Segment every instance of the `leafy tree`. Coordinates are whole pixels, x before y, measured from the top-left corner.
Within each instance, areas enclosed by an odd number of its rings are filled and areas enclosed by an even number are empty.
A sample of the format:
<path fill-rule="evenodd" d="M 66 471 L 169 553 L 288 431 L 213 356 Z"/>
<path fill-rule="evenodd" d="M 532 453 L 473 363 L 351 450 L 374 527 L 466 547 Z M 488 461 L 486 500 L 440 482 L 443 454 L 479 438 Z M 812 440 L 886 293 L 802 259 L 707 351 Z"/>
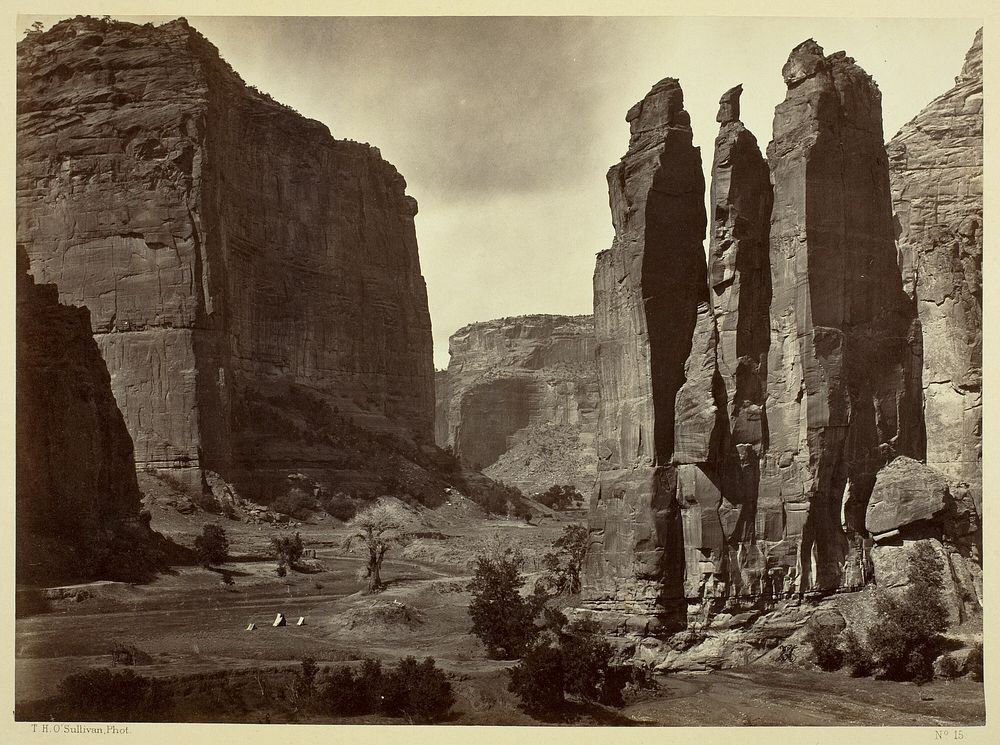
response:
<path fill-rule="evenodd" d="M 398 509 L 382 503 L 376 503 L 356 515 L 348 525 L 355 531 L 344 541 L 344 550 L 348 550 L 357 542 L 362 543 L 368 554 L 366 574 L 368 580 L 367 593 L 375 593 L 382 589 L 381 568 L 385 555 L 393 546 L 398 544 L 403 540 L 404 517 Z"/>
<path fill-rule="evenodd" d="M 214 564 L 227 562 L 229 545 L 225 530 L 221 526 L 214 524 L 204 524 L 201 535 L 195 538 L 194 547 L 202 566 L 207 568 Z"/>
<path fill-rule="evenodd" d="M 927 543 L 921 542 L 916 545 L 910 557 L 908 572 L 909 583 L 901 597 L 884 592 L 876 595 L 874 606 L 876 621 L 867 631 L 868 647 L 884 676 L 891 679 L 924 682 L 933 678 L 933 660 L 939 655 L 941 644 L 940 633 L 947 628 L 947 610 L 944 604 L 942 566 L 934 549 Z"/>
<path fill-rule="evenodd" d="M 304 550 L 303 542 L 299 533 L 297 531 L 294 536 L 271 537 L 271 547 L 272 553 L 278 563 L 278 568 L 293 568 L 301 558 Z"/>
<path fill-rule="evenodd" d="M 565 526 L 562 533 L 553 544 L 555 551 L 545 554 L 543 561 L 550 586 L 557 594 L 576 594 L 580 592 L 582 568 L 589 541 L 589 531 L 584 525 L 575 524 Z"/>
<path fill-rule="evenodd" d="M 497 659 L 516 659 L 524 653 L 537 634 L 533 620 L 540 610 L 539 603 L 521 596 L 520 589 L 525 582 L 520 570 L 523 563 L 523 556 L 513 549 L 488 544 L 486 550 L 477 556 L 475 573 L 469 587 L 472 597 L 468 612 L 473 621 L 472 632 L 485 644 L 489 658 Z"/>
<path fill-rule="evenodd" d="M 545 492 L 538 496 L 537 501 L 550 508 L 556 510 L 563 510 L 569 507 L 577 501 L 583 498 L 577 489 L 573 485 L 567 484 L 565 485 L 554 485 Z"/>

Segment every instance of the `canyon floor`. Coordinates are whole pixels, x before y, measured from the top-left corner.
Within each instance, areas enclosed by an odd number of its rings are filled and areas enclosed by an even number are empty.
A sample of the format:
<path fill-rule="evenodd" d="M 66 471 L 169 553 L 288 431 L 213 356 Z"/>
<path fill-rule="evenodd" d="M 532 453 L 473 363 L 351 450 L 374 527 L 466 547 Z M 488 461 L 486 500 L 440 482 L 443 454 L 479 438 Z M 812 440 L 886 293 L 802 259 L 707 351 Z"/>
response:
<path fill-rule="evenodd" d="M 518 709 L 516 698 L 506 690 L 508 663 L 488 660 L 481 645 L 469 633 L 467 582 L 475 553 L 493 534 L 505 535 L 525 550 L 530 587 L 542 556 L 567 523 L 583 521 L 582 512 L 559 514 L 529 526 L 519 521 L 481 518 L 473 504 L 457 502 L 417 516 L 426 531 L 415 542 L 388 555 L 382 571 L 388 588 L 376 596 L 363 595 L 362 557 L 341 551 L 346 529 L 332 518 L 281 529 L 153 506 L 154 528 L 189 546 L 205 522 L 220 522 L 230 536 L 233 586 L 224 585 L 219 571 L 184 565 L 148 584 L 94 583 L 49 592 L 45 610 L 16 619 L 16 696 L 19 703 L 50 696 L 64 676 L 91 667 L 109 666 L 114 643 L 132 644 L 144 655 L 136 673 L 170 680 L 175 696 L 174 717 L 181 721 L 314 722 L 399 722 L 371 717 L 340 719 L 293 712 L 282 702 L 289 672 L 307 655 L 324 665 L 347 664 L 368 656 L 390 662 L 408 655 L 431 656 L 451 675 L 456 698 L 449 724 L 531 725 L 541 723 Z M 986 721 L 982 685 L 966 680 L 938 681 L 921 687 L 790 668 L 750 667 L 705 673 L 658 676 L 659 687 L 620 710 L 593 708 L 579 710 L 570 723 L 610 725 L 976 725 Z M 271 535 L 300 531 L 308 553 L 314 552 L 321 570 L 277 576 L 266 548 Z M 277 612 L 284 613 L 289 625 L 275 628 L 270 625 Z"/>

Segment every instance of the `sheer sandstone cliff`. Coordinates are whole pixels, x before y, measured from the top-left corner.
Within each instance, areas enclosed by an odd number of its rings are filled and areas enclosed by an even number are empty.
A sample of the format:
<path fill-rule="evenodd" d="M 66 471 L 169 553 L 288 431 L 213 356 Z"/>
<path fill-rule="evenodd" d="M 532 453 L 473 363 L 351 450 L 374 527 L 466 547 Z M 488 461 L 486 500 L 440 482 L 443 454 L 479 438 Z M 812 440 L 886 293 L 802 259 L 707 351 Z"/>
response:
<path fill-rule="evenodd" d="M 449 368 L 438 373 L 436 434 L 439 446 L 451 446 L 458 457 L 487 475 L 528 492 L 544 491 L 554 484 L 572 484 L 586 494 L 592 488 L 596 469 L 595 436 L 597 412 L 597 385 L 594 358 L 595 339 L 592 316 L 531 315 L 471 324 L 451 335 Z"/>
<path fill-rule="evenodd" d="M 405 194 L 405 179 L 369 145 L 333 139 L 327 129 L 246 86 L 211 45 L 182 19 L 157 27 L 77 18 L 29 36 L 18 45 L 18 239 L 40 281 L 57 283 L 62 301 L 86 306 L 141 467 L 179 469 L 197 483 L 206 468 L 251 487 L 258 479 L 245 474 L 337 467 L 337 450 L 314 441 L 305 453 L 300 446 L 311 414 L 327 410 L 367 429 L 431 443 L 434 399 L 430 323 L 414 230 L 415 200 Z"/>
<path fill-rule="evenodd" d="M 978 32 L 953 88 L 934 100 L 896 134 L 887 146 L 894 206 L 897 220 L 899 258 L 907 293 L 916 301 L 924 339 L 923 376 L 924 418 L 927 435 L 927 463 L 968 486 L 978 504 L 981 498 L 982 380 L 983 106 L 982 30 Z"/>

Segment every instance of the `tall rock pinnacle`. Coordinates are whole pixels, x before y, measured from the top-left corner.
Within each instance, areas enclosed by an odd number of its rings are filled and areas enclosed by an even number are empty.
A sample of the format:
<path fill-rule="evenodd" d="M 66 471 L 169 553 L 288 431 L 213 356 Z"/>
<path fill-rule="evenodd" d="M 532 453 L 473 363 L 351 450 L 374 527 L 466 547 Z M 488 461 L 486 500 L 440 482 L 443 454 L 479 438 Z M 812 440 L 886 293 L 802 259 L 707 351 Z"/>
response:
<path fill-rule="evenodd" d="M 601 394 L 598 427 L 598 478 L 591 504 L 591 543 L 586 566 L 585 597 L 589 608 L 633 617 L 633 624 L 656 626 L 683 616 L 683 562 L 678 509 L 675 501 L 676 473 L 670 464 L 675 445 L 675 398 L 685 379 L 685 368 L 700 307 L 708 307 L 708 292 L 703 243 L 705 231 L 704 184 L 699 149 L 693 146 L 689 114 L 683 109 L 683 93 L 676 79 L 666 77 L 626 114 L 632 132 L 627 154 L 607 173 L 615 238 L 612 247 L 598 255 L 594 279 L 598 377 Z"/>

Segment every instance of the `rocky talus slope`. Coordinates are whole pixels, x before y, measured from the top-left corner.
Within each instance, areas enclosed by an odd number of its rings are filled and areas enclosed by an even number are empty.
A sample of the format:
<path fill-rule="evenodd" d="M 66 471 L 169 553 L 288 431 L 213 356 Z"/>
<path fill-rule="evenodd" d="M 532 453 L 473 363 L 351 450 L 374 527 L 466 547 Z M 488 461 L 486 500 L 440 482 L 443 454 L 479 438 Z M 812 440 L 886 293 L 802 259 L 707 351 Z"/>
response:
<path fill-rule="evenodd" d="M 907 293 L 915 299 L 922 328 L 924 349 L 922 377 L 927 447 L 927 463 L 968 486 L 978 503 L 981 496 L 982 358 L 983 142 L 983 92 L 982 31 L 978 33 L 953 88 L 931 102 L 922 112 L 900 130 L 887 145 L 892 192 L 897 224 L 899 259 Z"/>
<path fill-rule="evenodd" d="M 449 337 L 450 360 L 448 370 L 438 372 L 436 435 L 439 446 L 450 447 L 466 463 L 495 479 L 515 486 L 528 493 L 543 491 L 555 484 L 572 484 L 586 494 L 592 488 L 596 471 L 597 382 L 594 361 L 595 337 L 591 316 L 534 315 L 501 319 L 468 325 Z"/>
<path fill-rule="evenodd" d="M 18 252 L 16 312 L 16 473 L 17 583 L 81 581 L 94 578 L 134 579 L 157 566 L 149 550 L 154 537 L 148 526 L 148 515 L 142 516 L 131 439 L 112 393 L 110 376 L 93 337 L 88 309 L 59 304 L 57 287 L 50 284 L 36 284 L 28 272 L 27 256 Z"/>
<path fill-rule="evenodd" d="M 595 316 L 599 385 L 598 480 L 590 505 L 590 546 L 585 569 L 583 608 L 606 626 L 642 639 L 636 653 L 665 666 L 683 666 L 694 644 L 700 661 L 741 658 L 732 645 L 757 656 L 797 631 L 812 612 L 800 602 L 863 588 L 872 581 L 888 587 L 905 581 L 907 558 L 915 542 L 929 540 L 945 561 L 953 623 L 977 618 L 982 602 L 978 476 L 979 274 L 981 267 L 981 130 L 981 40 L 978 36 L 954 91 L 937 100 L 892 142 L 893 191 L 881 120 L 881 95 L 874 81 L 844 52 L 828 55 L 811 39 L 793 49 L 782 71 L 788 93 L 775 110 L 773 137 L 764 160 L 753 136 L 739 120 L 739 85 L 721 97 L 712 174 L 712 226 L 707 263 L 701 249 L 705 228 L 699 161 L 677 81 L 664 79 L 626 116 L 633 130 L 628 153 L 609 173 L 615 244 L 599 255 L 595 272 Z M 946 412 L 933 401 L 954 393 L 949 457 L 931 443 Z M 941 190 L 930 186 L 935 167 L 943 170 Z M 901 233 L 898 258 L 893 199 Z"/>
<path fill-rule="evenodd" d="M 141 468 L 166 469 L 198 486 L 207 472 L 218 472 L 252 497 L 269 499 L 291 473 L 305 473 L 318 483 L 367 478 L 383 467 L 319 431 L 342 432 L 348 424 L 422 448 L 433 445 L 434 397 L 430 320 L 414 230 L 415 200 L 406 194 L 404 178 L 370 145 L 335 139 L 326 128 L 244 84 L 211 44 L 182 18 L 156 27 L 79 17 L 29 35 L 17 45 L 17 236 L 39 281 L 57 284 L 62 302 L 86 306 Z M 421 470 L 408 455 L 398 468 Z"/>

